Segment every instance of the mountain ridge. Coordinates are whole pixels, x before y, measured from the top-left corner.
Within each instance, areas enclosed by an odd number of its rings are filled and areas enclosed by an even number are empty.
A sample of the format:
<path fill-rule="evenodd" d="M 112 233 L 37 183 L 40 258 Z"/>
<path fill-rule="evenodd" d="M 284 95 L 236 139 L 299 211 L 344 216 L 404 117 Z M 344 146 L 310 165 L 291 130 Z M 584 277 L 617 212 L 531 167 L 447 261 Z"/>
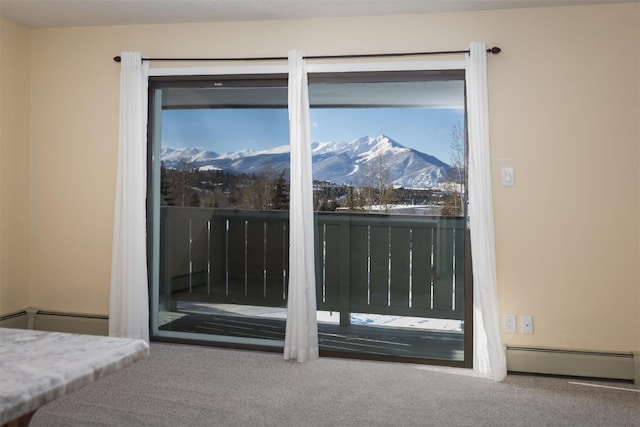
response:
<path fill-rule="evenodd" d="M 343 184 L 359 186 L 384 184 L 411 188 L 431 188 L 446 180 L 451 169 L 449 165 L 434 156 L 409 148 L 383 134 L 375 137 L 365 136 L 347 142 L 321 141 L 312 143 L 312 159 L 314 180 L 328 181 L 339 185 Z M 165 167 L 176 169 L 188 167 L 203 170 L 222 170 L 232 173 L 260 174 L 265 170 L 273 172 L 289 169 L 290 152 L 288 144 L 264 150 L 245 150 L 221 154 L 191 147 L 183 149 L 163 148 L 161 152 L 161 160 Z"/>

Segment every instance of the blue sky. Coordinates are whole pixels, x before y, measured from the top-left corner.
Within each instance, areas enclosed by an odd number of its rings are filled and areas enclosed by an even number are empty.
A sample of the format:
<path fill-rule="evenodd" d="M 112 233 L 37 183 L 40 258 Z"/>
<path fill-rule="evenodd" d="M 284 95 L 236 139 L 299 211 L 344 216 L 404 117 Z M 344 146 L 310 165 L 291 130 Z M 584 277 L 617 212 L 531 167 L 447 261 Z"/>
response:
<path fill-rule="evenodd" d="M 359 109 L 311 109 L 312 141 L 350 141 L 363 136 L 374 136 L 385 134 L 403 145 L 434 156 L 447 163 L 450 161 L 451 130 L 456 123 L 463 123 L 464 111 L 451 109 L 386 108 Z M 221 154 L 226 152 L 247 149 L 258 150 L 288 144 L 288 118 L 286 109 L 203 109 L 199 110 L 164 110 L 162 117 L 162 146 L 171 148 L 190 147 L 204 148 Z"/>

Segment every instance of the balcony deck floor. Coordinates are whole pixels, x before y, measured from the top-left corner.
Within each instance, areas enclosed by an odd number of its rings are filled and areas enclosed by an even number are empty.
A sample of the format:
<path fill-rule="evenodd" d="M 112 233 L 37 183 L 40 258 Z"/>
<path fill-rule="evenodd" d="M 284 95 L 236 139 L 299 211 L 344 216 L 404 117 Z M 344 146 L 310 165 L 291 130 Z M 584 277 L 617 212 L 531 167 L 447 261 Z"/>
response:
<path fill-rule="evenodd" d="M 464 349 L 464 333 L 456 332 L 407 328 L 394 328 L 382 326 L 360 325 L 344 325 L 318 323 L 318 337 L 321 351 L 342 352 L 364 355 L 376 355 L 424 359 L 433 359 L 458 362 L 463 361 Z M 160 327 L 162 331 L 185 332 L 203 334 L 242 337 L 284 341 L 286 320 L 260 317 L 194 313 L 184 313 L 181 317 L 169 321 Z"/>

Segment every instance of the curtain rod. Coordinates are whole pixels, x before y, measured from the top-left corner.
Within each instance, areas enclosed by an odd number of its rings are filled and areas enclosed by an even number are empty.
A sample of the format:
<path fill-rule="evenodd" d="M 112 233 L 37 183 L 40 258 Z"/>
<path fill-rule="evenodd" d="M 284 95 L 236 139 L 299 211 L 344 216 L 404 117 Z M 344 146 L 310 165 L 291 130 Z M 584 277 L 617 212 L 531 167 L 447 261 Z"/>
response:
<path fill-rule="evenodd" d="M 451 51 L 412 52 L 404 53 L 393 53 L 371 54 L 334 55 L 304 56 L 304 59 L 329 59 L 352 58 L 390 57 L 416 56 L 427 55 L 461 54 L 471 52 L 468 50 L 455 50 Z M 181 58 L 170 57 L 166 58 L 142 58 L 142 61 L 259 61 L 282 60 L 287 60 L 289 57 L 247 57 L 241 58 L 237 57 L 225 58 Z M 497 54 L 501 52 L 501 47 L 492 47 L 487 49 L 487 53 Z M 116 56 L 112 59 L 116 62 L 121 62 L 121 56 Z"/>

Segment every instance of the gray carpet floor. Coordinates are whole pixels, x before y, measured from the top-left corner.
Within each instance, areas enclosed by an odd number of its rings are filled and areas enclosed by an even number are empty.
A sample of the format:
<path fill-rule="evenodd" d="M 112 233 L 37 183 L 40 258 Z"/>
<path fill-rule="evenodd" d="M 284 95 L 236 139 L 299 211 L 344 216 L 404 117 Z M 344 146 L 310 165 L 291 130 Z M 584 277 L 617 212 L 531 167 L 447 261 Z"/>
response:
<path fill-rule="evenodd" d="M 476 376 L 469 370 L 406 364 L 325 358 L 304 364 L 284 360 L 281 354 L 244 351 L 192 346 L 153 343 L 149 357 L 42 407 L 32 419 L 32 426 L 360 426 L 640 426 L 640 387 L 632 384 L 534 376 L 511 375 L 501 384 Z"/>

